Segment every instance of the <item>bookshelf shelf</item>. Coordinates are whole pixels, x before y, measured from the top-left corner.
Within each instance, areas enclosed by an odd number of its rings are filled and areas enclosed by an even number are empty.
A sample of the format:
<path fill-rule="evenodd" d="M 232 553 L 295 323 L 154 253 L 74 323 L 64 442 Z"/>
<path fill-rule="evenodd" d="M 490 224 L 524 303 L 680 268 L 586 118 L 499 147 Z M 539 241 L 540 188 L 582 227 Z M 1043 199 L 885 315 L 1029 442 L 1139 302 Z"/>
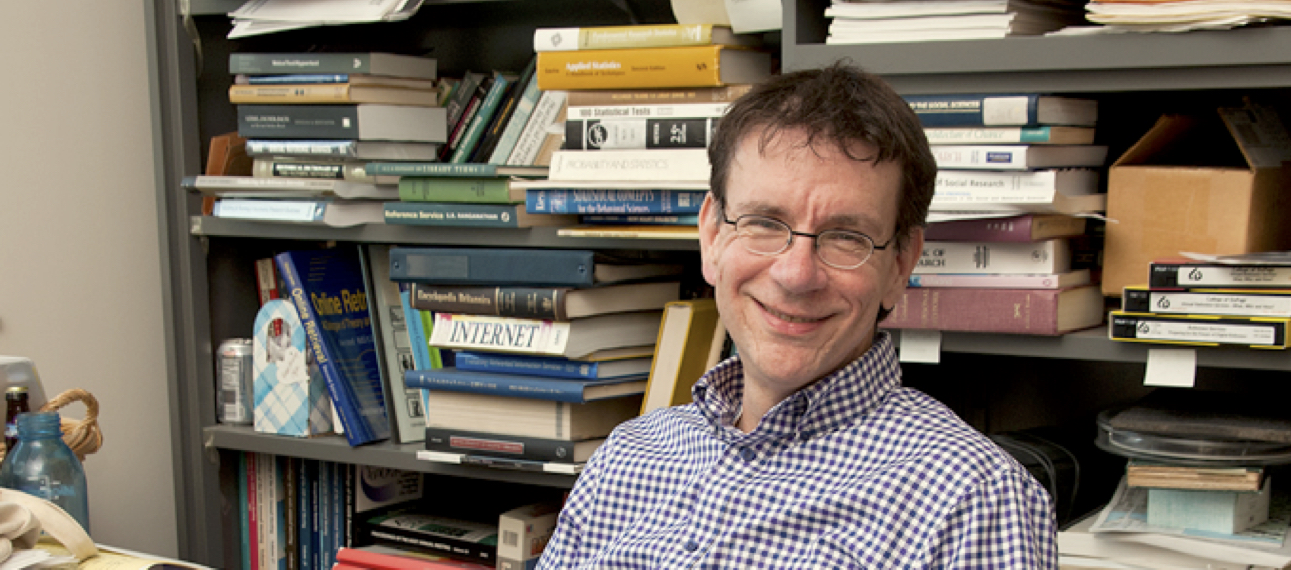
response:
<path fill-rule="evenodd" d="M 504 470 L 478 466 L 441 464 L 417 459 L 414 454 L 423 447 L 418 443 L 399 444 L 383 442 L 357 447 L 350 447 L 341 436 L 304 439 L 258 433 L 246 426 L 214 425 L 202 429 L 209 446 L 221 449 L 273 454 L 360 465 L 365 465 L 475 479 L 508 482 L 570 489 L 577 478 L 567 475 Z"/>

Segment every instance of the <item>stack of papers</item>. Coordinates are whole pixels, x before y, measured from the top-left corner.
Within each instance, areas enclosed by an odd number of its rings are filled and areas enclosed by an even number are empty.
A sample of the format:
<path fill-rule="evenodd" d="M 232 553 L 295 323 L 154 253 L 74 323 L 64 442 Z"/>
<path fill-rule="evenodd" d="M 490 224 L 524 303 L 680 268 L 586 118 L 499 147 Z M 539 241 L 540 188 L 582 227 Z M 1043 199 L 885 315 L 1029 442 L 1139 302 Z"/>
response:
<path fill-rule="evenodd" d="M 410 18 L 419 8 L 424 0 L 250 0 L 228 15 L 234 20 L 232 29 L 228 35 L 229 39 L 318 26 L 404 20 Z"/>
<path fill-rule="evenodd" d="M 1039 35 L 1083 20 L 1079 9 L 1075 4 L 1053 3 L 1031 0 L 836 0 L 825 11 L 825 16 L 832 19 L 826 44 L 856 44 L 1001 38 L 1016 35 Z"/>
<path fill-rule="evenodd" d="M 1226 29 L 1274 20 L 1291 19 L 1291 0 L 1173 0 L 1157 1 L 1095 0 L 1086 5 L 1086 19 L 1102 26 L 1081 26 L 1057 31 L 1049 35 L 1080 35 L 1100 33 L 1148 32 L 1179 32 L 1210 29 Z"/>

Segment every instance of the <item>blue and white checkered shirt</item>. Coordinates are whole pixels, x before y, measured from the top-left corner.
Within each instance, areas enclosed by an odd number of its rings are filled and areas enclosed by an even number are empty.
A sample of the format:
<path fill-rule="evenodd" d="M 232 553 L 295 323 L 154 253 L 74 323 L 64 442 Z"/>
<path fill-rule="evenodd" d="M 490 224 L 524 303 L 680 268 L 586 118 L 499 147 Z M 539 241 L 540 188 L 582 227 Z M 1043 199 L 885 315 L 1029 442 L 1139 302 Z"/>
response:
<path fill-rule="evenodd" d="M 669 569 L 676 568 L 769 569 L 830 568 L 971 568 L 1056 569 L 1055 525 L 1049 495 L 1020 464 L 944 406 L 921 392 L 900 386 L 900 370 L 890 336 L 880 332 L 872 349 L 858 360 L 792 395 L 771 409 L 751 434 L 733 428 L 742 397 L 742 366 L 738 356 L 721 363 L 694 386 L 694 403 L 657 411 L 620 425 L 589 461 L 561 513 L 556 533 L 544 550 L 540 570 L 607 568 Z"/>

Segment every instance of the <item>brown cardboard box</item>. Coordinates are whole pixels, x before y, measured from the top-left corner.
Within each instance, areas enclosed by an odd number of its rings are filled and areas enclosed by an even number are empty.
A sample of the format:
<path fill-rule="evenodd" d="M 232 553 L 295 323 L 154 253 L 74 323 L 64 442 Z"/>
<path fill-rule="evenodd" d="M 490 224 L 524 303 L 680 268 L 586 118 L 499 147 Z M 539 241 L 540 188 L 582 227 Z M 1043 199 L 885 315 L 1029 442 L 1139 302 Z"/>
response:
<path fill-rule="evenodd" d="M 1121 297 L 1123 286 L 1147 283 L 1148 263 L 1154 258 L 1178 256 L 1180 252 L 1231 254 L 1291 249 L 1291 187 L 1283 161 L 1291 160 L 1291 143 L 1284 125 L 1272 108 L 1249 105 L 1242 108 L 1225 108 L 1212 115 L 1192 116 L 1166 115 L 1114 163 L 1109 174 L 1107 217 L 1115 221 L 1107 223 L 1102 284 L 1103 295 Z"/>

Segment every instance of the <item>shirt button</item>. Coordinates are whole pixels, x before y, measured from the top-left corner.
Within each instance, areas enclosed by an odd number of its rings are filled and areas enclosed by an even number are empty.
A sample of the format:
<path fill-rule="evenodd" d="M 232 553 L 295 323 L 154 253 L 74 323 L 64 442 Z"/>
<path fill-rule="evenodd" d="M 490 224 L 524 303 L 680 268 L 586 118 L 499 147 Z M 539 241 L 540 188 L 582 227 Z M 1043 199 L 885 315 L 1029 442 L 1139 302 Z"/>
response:
<path fill-rule="evenodd" d="M 698 542 L 694 540 L 688 540 L 683 546 L 684 549 L 689 552 L 693 552 L 699 548 Z"/>
<path fill-rule="evenodd" d="M 747 462 L 748 461 L 753 461 L 756 457 L 756 453 L 753 449 L 749 448 L 743 448 L 739 453 L 740 457 Z"/>

